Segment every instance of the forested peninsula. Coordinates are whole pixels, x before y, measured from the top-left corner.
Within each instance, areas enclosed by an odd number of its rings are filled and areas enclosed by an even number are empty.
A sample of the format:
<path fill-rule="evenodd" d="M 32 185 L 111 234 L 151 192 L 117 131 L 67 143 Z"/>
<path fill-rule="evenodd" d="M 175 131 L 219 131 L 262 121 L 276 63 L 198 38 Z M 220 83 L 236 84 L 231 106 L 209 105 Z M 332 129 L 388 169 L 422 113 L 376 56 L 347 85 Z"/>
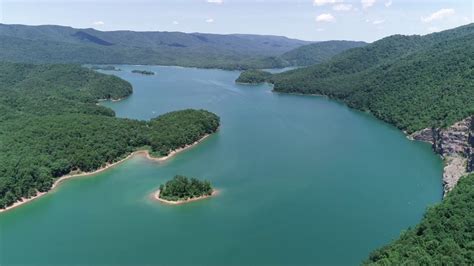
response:
<path fill-rule="evenodd" d="M 247 70 L 242 72 L 239 76 L 236 81 L 237 83 L 246 84 L 258 84 L 266 82 L 271 76 L 271 73 L 261 70 Z"/>
<path fill-rule="evenodd" d="M 132 73 L 146 75 L 155 75 L 155 72 L 144 70 L 132 70 Z"/>
<path fill-rule="evenodd" d="M 205 110 L 185 110 L 168 113 L 147 121 L 116 118 L 113 110 L 96 104 L 99 99 L 119 99 L 132 94 L 132 86 L 127 82 L 114 76 L 109 76 L 75 65 L 40 65 L 0 63 L 0 210 L 22 199 L 26 199 L 49 190 L 57 179 L 71 173 L 91 172 L 118 161 L 138 150 L 148 149 L 154 156 L 165 156 L 174 150 L 187 146 L 218 130 L 220 120 L 218 116 Z"/>

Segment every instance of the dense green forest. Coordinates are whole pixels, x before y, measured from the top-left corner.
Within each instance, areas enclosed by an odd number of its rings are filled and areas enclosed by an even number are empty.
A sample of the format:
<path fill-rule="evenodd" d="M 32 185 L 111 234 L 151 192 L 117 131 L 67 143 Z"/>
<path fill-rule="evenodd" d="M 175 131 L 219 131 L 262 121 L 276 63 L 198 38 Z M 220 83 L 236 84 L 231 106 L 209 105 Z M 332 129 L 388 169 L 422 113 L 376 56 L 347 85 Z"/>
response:
<path fill-rule="evenodd" d="M 325 41 L 323 42 L 319 42 L 312 44 L 307 44 L 284 53 L 278 56 L 259 57 L 259 56 L 249 59 L 245 59 L 230 67 L 230 69 L 250 70 L 257 69 L 262 69 L 281 68 L 295 66 L 308 66 L 318 64 L 326 61 L 330 59 L 334 56 L 342 52 L 350 49 L 367 45 L 365 42 L 347 41 Z"/>
<path fill-rule="evenodd" d="M 249 69 L 280 68 L 295 65 L 307 65 L 319 63 L 345 50 L 363 45 L 363 42 L 343 41 L 332 41 L 313 44 L 307 41 L 297 40 L 279 36 L 273 36 L 234 34 L 225 35 L 213 34 L 170 32 L 149 32 L 115 31 L 107 32 L 90 29 L 76 29 L 69 27 L 49 25 L 41 26 L 12 25 L 0 24 L 0 60 L 5 61 L 29 63 L 67 63 L 90 64 L 134 64 L 157 65 L 174 65 L 207 68 L 238 69 L 244 70 Z"/>
<path fill-rule="evenodd" d="M 212 194 L 213 190 L 209 181 L 201 181 L 195 178 L 190 178 L 183 176 L 177 175 L 171 180 L 167 181 L 164 185 L 160 185 L 160 190 L 159 197 L 166 200 L 173 201 L 185 200 L 198 197 L 204 196 L 208 196 Z"/>
<path fill-rule="evenodd" d="M 320 42 L 303 46 L 300 47 L 287 52 L 280 56 L 281 59 L 287 62 L 289 66 L 308 66 L 318 64 L 328 60 L 334 56 L 342 52 L 353 48 L 366 46 L 368 44 L 364 42 L 348 41 L 323 41 L 325 42 Z"/>
<path fill-rule="evenodd" d="M 246 70 L 241 73 L 236 81 L 237 83 L 256 84 L 265 82 L 271 77 L 271 73 L 265 71 L 259 70 Z"/>
<path fill-rule="evenodd" d="M 387 246 L 373 252 L 365 263 L 367 264 L 388 265 L 472 265 L 474 259 L 474 175 L 470 175 L 462 178 L 454 189 L 447 196 L 441 203 L 429 209 L 420 224 L 413 228 L 408 230 L 402 234 L 400 238 Z"/>
<path fill-rule="evenodd" d="M 151 71 L 141 70 L 132 70 L 132 73 L 147 75 L 155 75 L 155 73 Z"/>
<path fill-rule="evenodd" d="M 50 189 L 55 179 L 73 171 L 91 171 L 123 158 L 138 148 L 148 147 L 155 155 L 167 155 L 170 151 L 195 142 L 205 135 L 216 131 L 219 125 L 219 117 L 212 113 L 202 110 L 186 110 L 168 113 L 148 121 L 115 118 L 112 110 L 96 104 L 98 99 L 120 99 L 132 93 L 132 88 L 129 83 L 114 76 L 105 75 L 79 66 L 69 65 L 37 65 L 0 63 L 0 208 L 10 205 L 22 197 L 30 197 L 36 195 L 38 191 L 46 191 Z"/>
<path fill-rule="evenodd" d="M 222 35 L 216 34 L 169 32 L 100 31 L 92 29 L 77 29 L 69 27 L 49 25 L 41 26 L 12 25 L 0 24 L 0 60 L 5 61 L 29 63 L 67 63 L 90 64 L 134 64 L 157 65 L 172 65 L 211 68 L 238 69 L 244 68 L 250 65 L 269 67 L 276 63 L 267 57 L 276 57 L 288 51 L 310 43 L 306 41 L 297 40 L 279 36 L 268 36 L 237 34 Z"/>
<path fill-rule="evenodd" d="M 474 23 L 457 28 L 423 36 L 408 36 L 394 35 L 360 48 L 354 48 L 337 55 L 332 59 L 322 64 L 273 75 L 269 80 L 274 84 L 274 91 L 283 92 L 326 95 L 343 101 L 351 107 L 365 111 L 369 111 L 378 118 L 388 122 L 407 132 L 411 132 L 428 127 L 441 127 L 452 124 L 474 113 Z"/>

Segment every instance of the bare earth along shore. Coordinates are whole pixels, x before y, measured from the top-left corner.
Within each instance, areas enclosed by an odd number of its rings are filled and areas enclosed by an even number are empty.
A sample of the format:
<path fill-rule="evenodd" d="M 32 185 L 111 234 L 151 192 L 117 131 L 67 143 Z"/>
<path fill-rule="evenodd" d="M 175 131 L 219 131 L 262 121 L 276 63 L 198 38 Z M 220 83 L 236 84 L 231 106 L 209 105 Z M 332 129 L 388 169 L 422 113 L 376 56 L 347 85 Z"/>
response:
<path fill-rule="evenodd" d="M 155 191 L 152 196 L 153 199 L 166 204 L 174 205 L 178 205 L 196 201 L 206 199 L 216 195 L 220 192 L 219 191 L 214 189 L 211 194 L 212 195 L 206 195 L 198 197 L 192 198 L 191 198 L 184 200 L 172 201 L 160 198 L 159 196 L 160 194 L 160 190 Z"/>
<path fill-rule="evenodd" d="M 103 167 L 94 171 L 90 172 L 79 172 L 71 173 L 67 175 L 61 177 L 55 180 L 50 190 L 46 192 L 38 192 L 35 196 L 28 198 L 23 198 L 19 201 L 15 202 L 14 204 L 3 209 L 0 209 L 0 213 L 10 210 L 28 203 L 45 195 L 49 193 L 59 186 L 63 181 L 76 177 L 81 177 L 94 175 L 105 171 L 120 164 L 121 163 L 135 156 L 145 156 L 147 159 L 159 162 L 163 162 L 169 159 L 174 156 L 178 153 L 184 151 L 193 147 L 201 142 L 211 135 L 207 134 L 200 139 L 192 144 L 190 144 L 172 151 L 166 156 L 160 157 L 152 157 L 148 150 L 142 150 L 136 151 L 130 154 L 126 157 L 116 162 L 107 164 Z"/>

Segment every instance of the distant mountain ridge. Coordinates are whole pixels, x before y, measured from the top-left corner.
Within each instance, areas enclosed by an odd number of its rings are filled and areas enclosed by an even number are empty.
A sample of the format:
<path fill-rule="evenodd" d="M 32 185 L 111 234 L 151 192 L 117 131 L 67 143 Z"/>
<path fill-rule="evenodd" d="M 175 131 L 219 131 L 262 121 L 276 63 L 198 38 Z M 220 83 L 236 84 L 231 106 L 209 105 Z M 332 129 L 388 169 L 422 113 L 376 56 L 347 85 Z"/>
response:
<path fill-rule="evenodd" d="M 227 35 L 199 33 L 165 32 L 104 31 L 92 29 L 76 29 L 71 27 L 50 25 L 38 26 L 14 25 L 0 24 L 0 61 L 35 63 L 124 64 L 152 64 L 231 69 L 270 68 L 285 67 L 301 63 L 305 65 L 321 62 L 346 49 L 362 45 L 366 43 L 346 41 L 336 41 L 316 43 L 298 40 L 280 36 L 239 34 L 231 34 Z"/>
<path fill-rule="evenodd" d="M 234 34 L 226 35 L 198 33 L 166 32 L 101 31 L 93 29 L 77 29 L 70 27 L 49 25 L 41 26 L 9 25 L 0 24 L 0 60 L 7 61 L 37 63 L 112 63 L 177 65 L 203 67 L 237 68 L 246 60 L 276 56 L 312 42 L 297 40 L 279 36 L 273 36 Z"/>

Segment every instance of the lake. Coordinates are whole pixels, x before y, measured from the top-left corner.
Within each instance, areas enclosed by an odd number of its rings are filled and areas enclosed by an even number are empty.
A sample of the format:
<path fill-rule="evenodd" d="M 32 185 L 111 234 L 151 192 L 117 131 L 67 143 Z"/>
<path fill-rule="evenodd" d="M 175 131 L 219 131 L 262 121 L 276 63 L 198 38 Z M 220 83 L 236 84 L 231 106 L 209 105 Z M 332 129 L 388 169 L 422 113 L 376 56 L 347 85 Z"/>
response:
<path fill-rule="evenodd" d="M 401 131 L 362 112 L 354 111 L 342 104 L 323 97 L 301 96 L 272 93 L 270 85 L 247 86 L 234 84 L 240 72 L 176 67 L 119 65 L 122 71 L 102 71 L 130 81 L 135 93 L 123 101 L 101 103 L 113 109 L 119 117 L 148 119 L 170 111 L 188 108 L 203 108 L 221 116 L 221 130 L 197 146 L 179 154 L 165 163 L 152 162 L 142 157 L 135 157 L 108 171 L 92 176 L 69 180 L 44 197 L 16 209 L 0 214 L 0 265 L 27 264 L 43 265 L 62 264 L 117 264 L 130 265 L 147 264 L 170 265 L 297 265 L 331 264 L 358 265 L 374 249 L 397 237 L 401 231 L 418 223 L 427 207 L 440 201 L 442 194 L 442 161 L 427 144 L 408 140 Z M 176 174 L 208 179 L 221 193 L 216 197 L 179 206 L 169 206 L 150 200 L 151 193 Z M 135 69 L 155 71 L 157 75 L 151 76 L 130 73 Z"/>

